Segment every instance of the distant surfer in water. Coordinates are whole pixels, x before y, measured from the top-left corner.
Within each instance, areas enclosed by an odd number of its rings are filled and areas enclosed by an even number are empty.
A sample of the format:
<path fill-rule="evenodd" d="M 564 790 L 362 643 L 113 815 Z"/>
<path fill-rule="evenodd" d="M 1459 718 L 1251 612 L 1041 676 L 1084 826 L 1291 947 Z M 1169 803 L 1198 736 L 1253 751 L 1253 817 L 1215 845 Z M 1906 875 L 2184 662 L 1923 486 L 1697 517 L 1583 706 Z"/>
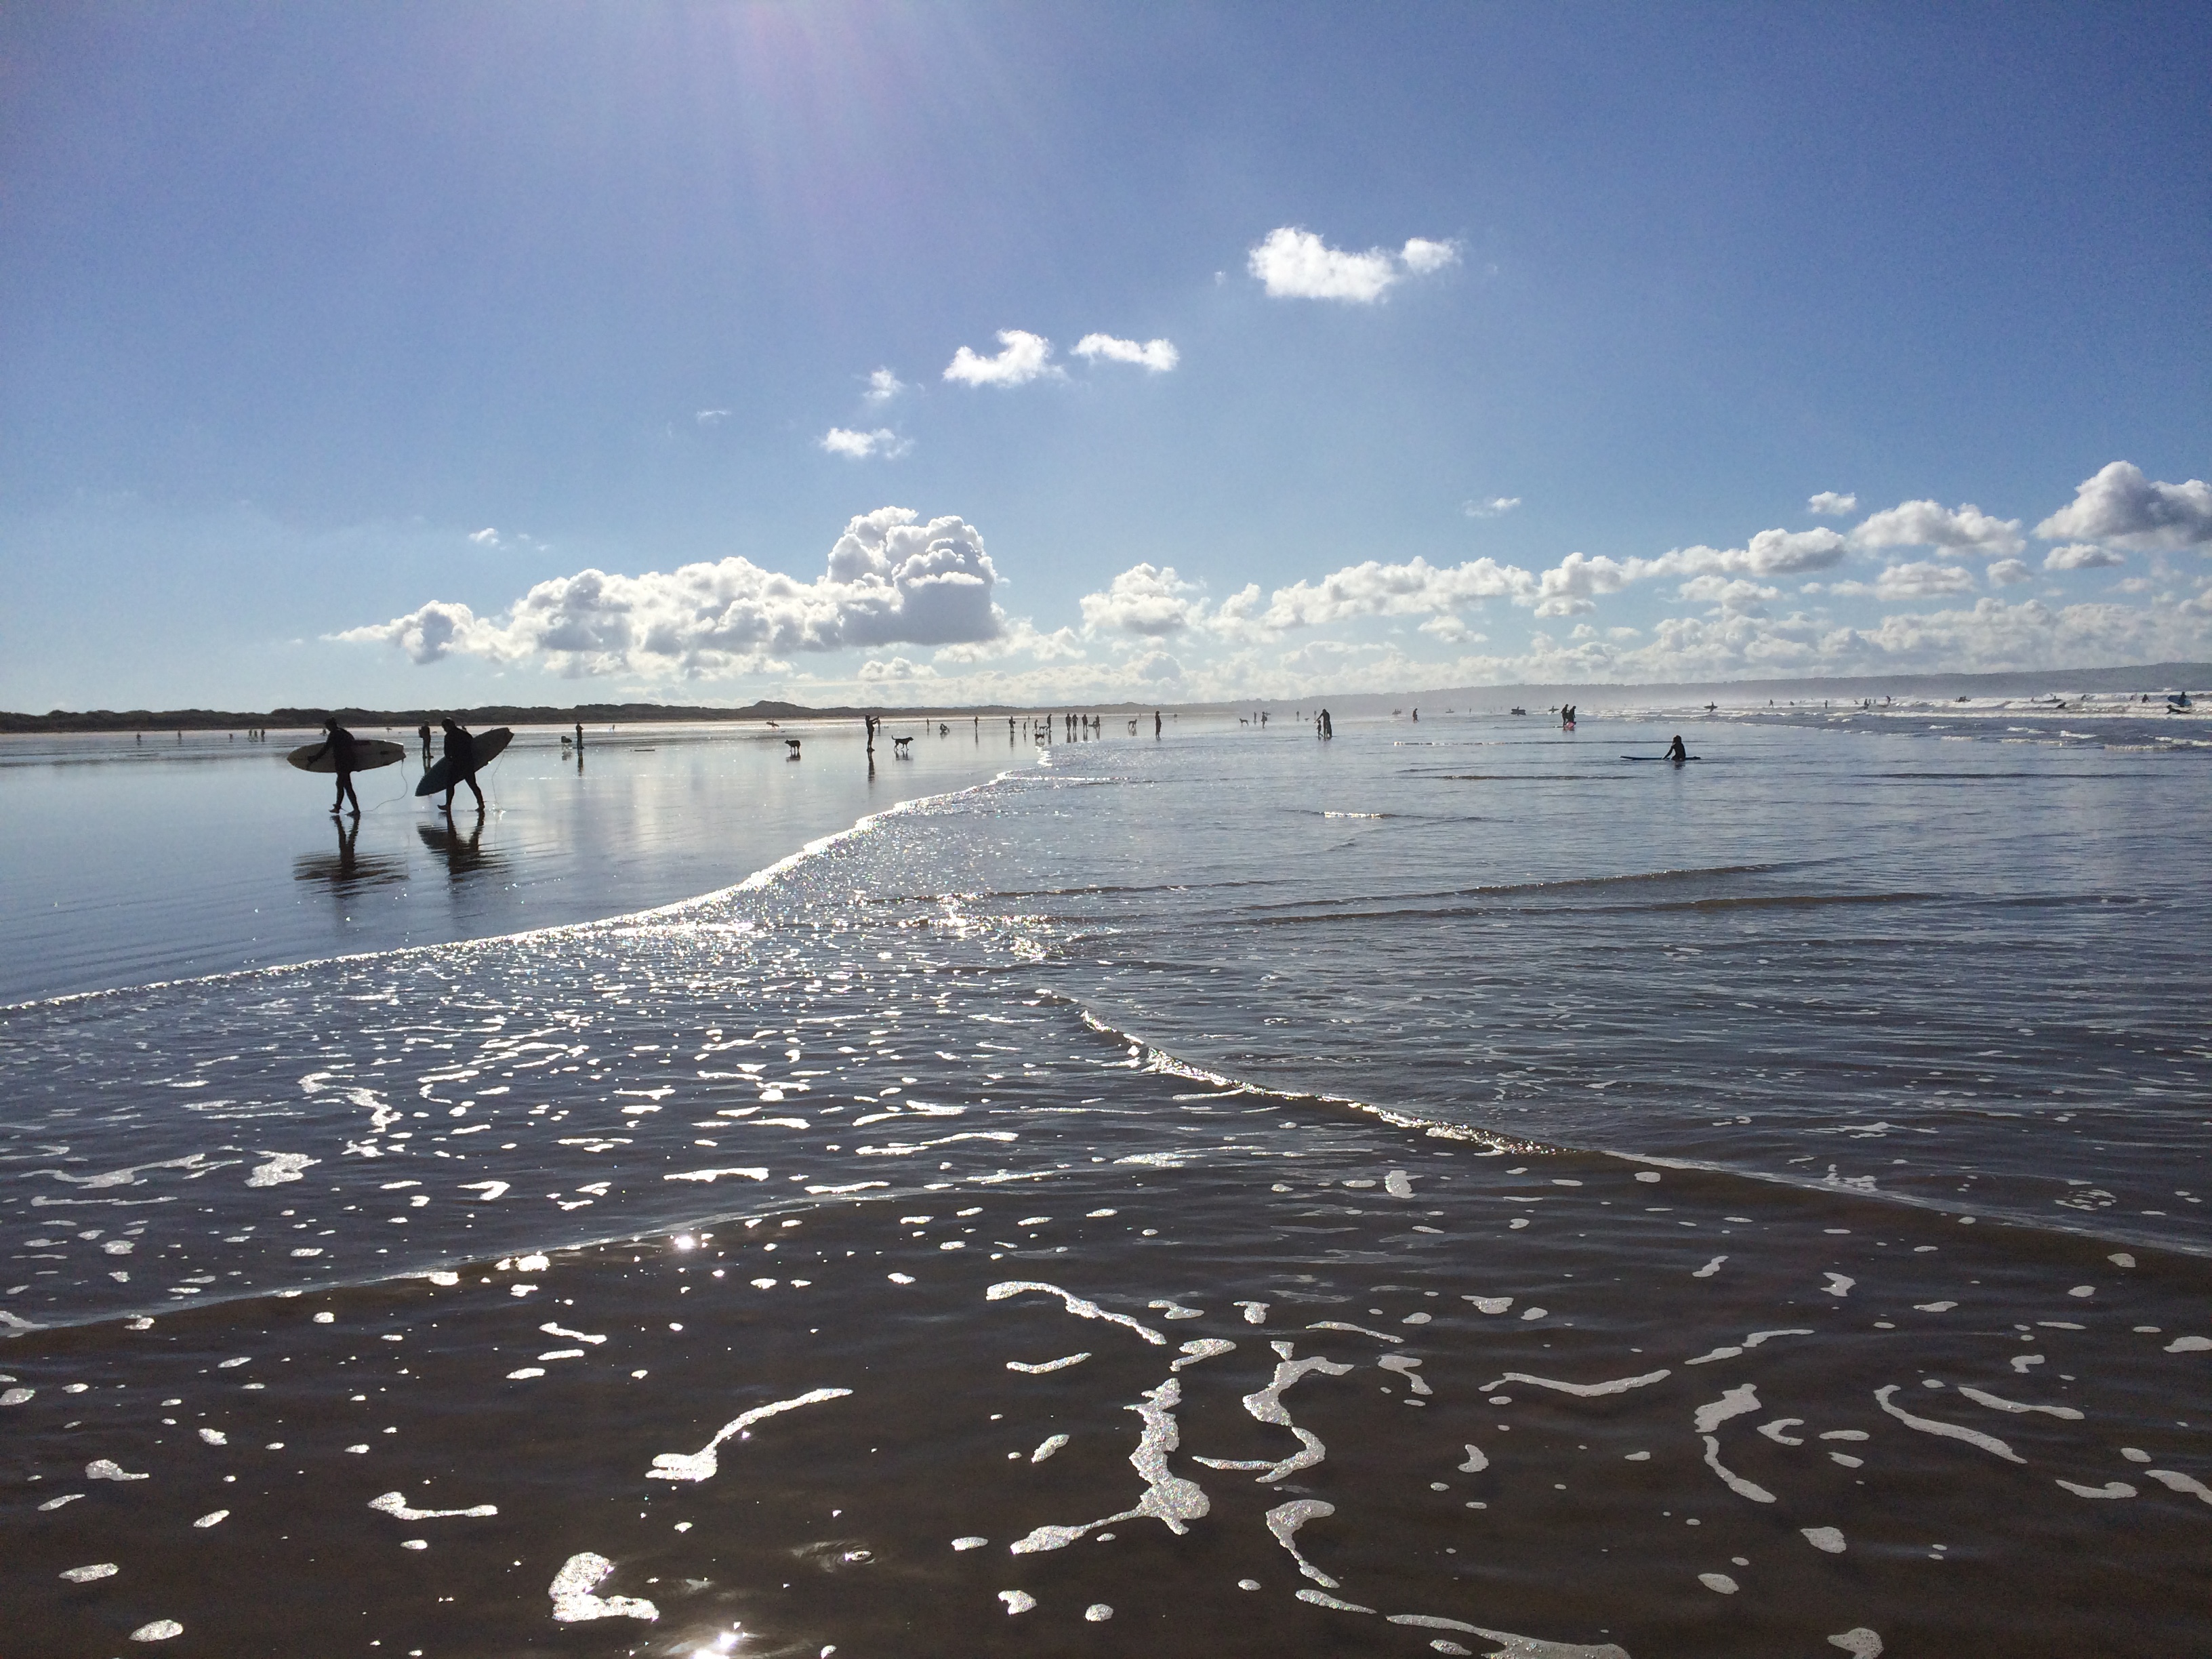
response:
<path fill-rule="evenodd" d="M 476 768 L 473 738 L 449 717 L 441 721 L 444 736 L 444 757 L 451 769 L 442 810 L 450 814 L 457 787 L 465 781 L 475 799 L 479 815 L 486 809 L 483 799 L 475 779 Z"/>
<path fill-rule="evenodd" d="M 356 738 L 333 717 L 325 720 L 325 741 L 314 757 L 319 760 L 325 752 L 332 758 L 337 782 L 337 793 L 331 812 L 336 816 L 343 811 L 350 799 L 352 811 L 357 817 L 361 810 L 351 777 L 357 763 Z"/>
<path fill-rule="evenodd" d="M 1679 765 L 1686 762 L 1688 757 L 1682 738 L 1677 733 L 1665 756 L 1665 759 Z"/>

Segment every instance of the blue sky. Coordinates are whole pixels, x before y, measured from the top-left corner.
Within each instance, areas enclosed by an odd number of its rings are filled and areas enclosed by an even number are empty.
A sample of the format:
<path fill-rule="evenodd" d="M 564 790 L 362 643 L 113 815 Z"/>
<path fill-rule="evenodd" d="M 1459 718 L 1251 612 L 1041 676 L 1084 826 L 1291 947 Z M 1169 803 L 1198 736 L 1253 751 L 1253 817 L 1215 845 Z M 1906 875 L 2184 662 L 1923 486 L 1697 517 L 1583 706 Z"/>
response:
<path fill-rule="evenodd" d="M 796 699 L 804 701 L 1251 697 L 1538 678 L 1629 679 L 2077 665 L 2212 655 L 2212 19 L 2200 6 L 920 5 L 41 5 L 0 17 L 0 707 Z"/>

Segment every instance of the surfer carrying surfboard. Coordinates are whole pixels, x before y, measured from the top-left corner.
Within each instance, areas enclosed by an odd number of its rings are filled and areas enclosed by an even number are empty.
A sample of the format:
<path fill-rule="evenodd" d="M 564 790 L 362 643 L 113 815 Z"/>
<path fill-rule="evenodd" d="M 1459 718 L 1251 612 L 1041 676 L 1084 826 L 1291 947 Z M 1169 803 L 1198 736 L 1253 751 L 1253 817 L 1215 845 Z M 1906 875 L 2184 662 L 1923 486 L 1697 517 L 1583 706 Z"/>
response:
<path fill-rule="evenodd" d="M 484 811 L 484 801 L 475 778 L 477 765 L 473 737 L 449 717 L 441 721 L 444 736 L 443 758 L 448 771 L 441 810 L 450 813 L 457 787 L 465 781 L 475 798 L 479 814 Z"/>
<path fill-rule="evenodd" d="M 333 763 L 337 789 L 331 813 L 339 815 L 350 799 L 352 813 L 358 817 L 361 809 L 351 778 L 359 760 L 356 738 L 332 716 L 324 722 L 326 738 L 313 757 L 319 759 L 326 752 Z"/>

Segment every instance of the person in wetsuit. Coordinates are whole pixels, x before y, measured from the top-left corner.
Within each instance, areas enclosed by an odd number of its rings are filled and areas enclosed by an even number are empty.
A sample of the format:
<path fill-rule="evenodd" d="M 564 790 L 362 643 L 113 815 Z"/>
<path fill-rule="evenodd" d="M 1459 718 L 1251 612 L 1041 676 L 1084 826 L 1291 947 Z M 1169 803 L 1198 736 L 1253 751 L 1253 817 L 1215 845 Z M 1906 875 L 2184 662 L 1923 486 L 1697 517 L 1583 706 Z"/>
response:
<path fill-rule="evenodd" d="M 457 787 L 464 781 L 469 786 L 480 814 L 485 810 L 484 801 L 475 778 L 476 764 L 472 736 L 448 717 L 441 721 L 444 736 L 444 757 L 450 766 L 450 774 L 441 809 L 450 814 Z"/>
<path fill-rule="evenodd" d="M 1682 738 L 1676 733 L 1665 756 L 1665 759 L 1679 765 L 1686 762 L 1688 758 Z"/>
<path fill-rule="evenodd" d="M 313 758 L 319 759 L 326 752 L 332 757 L 337 782 L 337 791 L 331 813 L 339 815 L 350 799 L 352 813 L 358 817 L 361 810 L 351 777 L 356 767 L 358 753 L 356 737 L 332 717 L 325 720 L 325 741 Z"/>

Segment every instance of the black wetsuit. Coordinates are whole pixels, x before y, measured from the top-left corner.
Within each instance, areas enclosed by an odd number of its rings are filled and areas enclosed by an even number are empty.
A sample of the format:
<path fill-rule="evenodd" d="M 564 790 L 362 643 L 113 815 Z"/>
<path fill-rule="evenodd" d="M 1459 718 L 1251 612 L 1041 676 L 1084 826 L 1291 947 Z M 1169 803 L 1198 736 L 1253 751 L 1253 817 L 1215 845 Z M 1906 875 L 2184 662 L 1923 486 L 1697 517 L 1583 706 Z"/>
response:
<path fill-rule="evenodd" d="M 471 734 L 453 722 L 444 722 L 444 757 L 451 769 L 443 806 L 449 811 L 457 787 L 465 781 L 475 797 L 479 812 L 484 809 L 483 799 L 475 779 L 476 763 L 473 739 Z"/>
<path fill-rule="evenodd" d="M 357 740 L 350 732 L 334 723 L 326 727 L 326 740 L 323 750 L 331 757 L 337 781 L 337 791 L 331 811 L 336 813 L 343 810 L 349 799 L 356 814 L 360 812 L 358 799 L 352 783 L 352 775 L 358 764 Z"/>

